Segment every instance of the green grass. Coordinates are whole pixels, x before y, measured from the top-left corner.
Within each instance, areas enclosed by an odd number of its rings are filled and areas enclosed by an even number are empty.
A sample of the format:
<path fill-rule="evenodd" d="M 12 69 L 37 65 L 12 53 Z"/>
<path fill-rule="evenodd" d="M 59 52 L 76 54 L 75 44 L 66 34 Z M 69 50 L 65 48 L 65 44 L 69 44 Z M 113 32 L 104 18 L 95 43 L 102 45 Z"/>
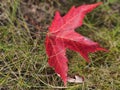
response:
<path fill-rule="evenodd" d="M 116 1 L 116 3 L 114 0 L 110 0 L 106 2 L 101 6 L 96 9 L 92 12 L 87 15 L 84 21 L 84 25 L 76 30 L 76 31 L 89 38 L 97 42 L 99 42 L 102 47 L 106 48 L 110 51 L 108 52 L 98 52 L 89 55 L 91 61 L 90 63 L 86 63 L 84 59 L 77 53 L 68 50 L 67 55 L 69 59 L 69 72 L 67 72 L 71 75 L 75 75 L 78 74 L 82 76 L 84 76 L 85 81 L 81 84 L 74 84 L 68 83 L 67 87 L 63 87 L 63 83 L 59 77 L 54 73 L 53 69 L 48 66 L 47 61 L 47 57 L 45 52 L 44 41 L 47 30 L 46 32 L 39 32 L 39 38 L 38 36 L 32 37 L 37 34 L 35 32 L 31 33 L 31 29 L 28 25 L 28 24 L 23 17 L 23 15 L 21 12 L 20 7 L 20 0 L 3 0 L 0 4 L 0 9 L 2 9 L 4 15 L 4 19 L 0 17 L 0 89 L 9 90 L 47 90 L 45 89 L 52 90 L 106 90 L 119 90 L 120 88 L 120 33 L 120 14 L 114 10 L 113 10 L 109 4 L 110 2 L 112 6 L 113 5 L 116 4 L 117 0 Z M 76 5 L 78 5 L 78 1 L 76 0 L 75 1 L 71 0 L 69 1 L 68 2 L 68 7 L 63 8 L 61 3 L 59 6 L 63 15 L 66 11 L 67 13 L 68 8 L 75 4 Z M 118 1 L 117 5 L 118 3 L 120 6 L 120 4 L 119 0 Z M 52 17 L 49 17 L 52 19 L 53 15 Z M 59 3 L 58 0 L 57 3 Z M 84 3 L 86 2 L 81 2 Z"/>

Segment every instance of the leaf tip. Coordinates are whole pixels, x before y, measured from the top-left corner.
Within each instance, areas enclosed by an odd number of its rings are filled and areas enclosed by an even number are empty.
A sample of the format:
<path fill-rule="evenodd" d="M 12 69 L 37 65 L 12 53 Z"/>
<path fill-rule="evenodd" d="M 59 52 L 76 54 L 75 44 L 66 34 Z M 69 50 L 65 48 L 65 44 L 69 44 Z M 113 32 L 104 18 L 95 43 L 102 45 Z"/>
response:
<path fill-rule="evenodd" d="M 98 2 L 94 4 L 95 6 L 96 7 L 104 3 L 100 2 Z"/>
<path fill-rule="evenodd" d="M 108 52 L 110 51 L 104 48 L 101 47 L 96 49 L 99 51 L 103 51 Z"/>
<path fill-rule="evenodd" d="M 60 16 L 60 15 L 59 11 L 56 11 L 55 14 L 55 16 Z"/>

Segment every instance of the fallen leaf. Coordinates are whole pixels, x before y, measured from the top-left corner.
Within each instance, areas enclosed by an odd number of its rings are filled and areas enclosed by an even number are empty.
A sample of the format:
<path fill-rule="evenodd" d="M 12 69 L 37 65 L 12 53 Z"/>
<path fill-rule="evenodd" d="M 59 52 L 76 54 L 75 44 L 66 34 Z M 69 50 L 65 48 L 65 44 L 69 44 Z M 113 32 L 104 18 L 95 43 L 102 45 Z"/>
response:
<path fill-rule="evenodd" d="M 81 26 L 84 18 L 87 13 L 88 13 L 101 4 L 101 2 L 98 3 L 89 5 L 84 5 L 77 7 L 77 8 L 73 6 L 65 16 L 61 17 L 59 12 L 57 11 L 55 15 L 54 20 L 53 19 L 52 23 L 49 28 L 49 32 L 47 34 L 45 43 L 46 51 L 46 52 L 49 58 L 48 62 L 50 66 L 54 68 L 56 73 L 59 74 L 63 81 L 65 86 L 67 83 L 67 76 L 68 66 L 67 64 L 68 60 L 66 56 L 65 56 L 67 48 L 77 52 L 88 62 L 89 62 L 88 53 L 92 52 L 101 51 L 99 50 L 107 51 L 107 50 L 99 46 L 100 45 L 96 42 L 94 42 L 87 38 L 79 34 L 74 31 L 76 28 Z"/>
<path fill-rule="evenodd" d="M 75 76 L 74 78 L 70 77 L 67 77 L 67 81 L 71 83 L 83 83 L 84 80 L 83 77 L 80 77 L 76 75 Z"/>

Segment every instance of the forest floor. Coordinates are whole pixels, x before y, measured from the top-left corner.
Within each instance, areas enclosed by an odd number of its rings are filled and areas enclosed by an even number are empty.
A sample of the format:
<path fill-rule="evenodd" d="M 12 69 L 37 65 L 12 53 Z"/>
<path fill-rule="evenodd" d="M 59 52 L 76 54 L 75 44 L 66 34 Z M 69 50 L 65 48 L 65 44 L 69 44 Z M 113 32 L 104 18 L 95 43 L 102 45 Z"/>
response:
<path fill-rule="evenodd" d="M 120 90 L 120 0 L 4 0 L 0 0 L 0 90 Z M 48 28 L 54 16 L 55 10 L 59 10 L 62 16 L 65 15 L 72 6 L 78 6 L 84 4 L 90 4 L 98 1 L 104 2 L 103 4 L 94 10 L 86 16 L 84 20 L 83 25 L 75 30 L 79 33 L 89 38 L 94 41 L 98 42 L 101 46 L 109 50 L 109 52 L 98 52 L 89 54 L 91 62 L 87 63 L 78 53 L 68 50 L 67 52 L 67 56 L 69 59 L 69 69 L 68 74 L 72 76 L 79 75 L 84 77 L 84 82 L 80 84 L 70 83 L 67 84 L 67 87 L 64 87 L 63 83 L 54 71 L 47 63 L 48 56 L 46 55 L 44 43 L 46 34 L 48 32 Z"/>

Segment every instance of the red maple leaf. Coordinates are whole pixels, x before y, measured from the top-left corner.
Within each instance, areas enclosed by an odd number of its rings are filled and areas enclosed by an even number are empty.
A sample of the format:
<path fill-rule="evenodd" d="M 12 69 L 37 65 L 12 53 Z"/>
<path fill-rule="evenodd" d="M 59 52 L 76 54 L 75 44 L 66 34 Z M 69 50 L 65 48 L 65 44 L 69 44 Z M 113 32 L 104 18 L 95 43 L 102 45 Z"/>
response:
<path fill-rule="evenodd" d="M 67 79 L 67 74 L 68 68 L 67 64 L 68 60 L 66 56 L 65 57 L 66 50 L 67 48 L 73 50 L 77 52 L 88 62 L 89 62 L 88 53 L 93 52 L 99 51 L 100 50 L 107 51 L 107 50 L 101 47 L 100 47 L 98 43 L 94 42 L 87 38 L 79 34 L 74 31 L 76 28 L 81 26 L 82 24 L 83 18 L 84 20 L 85 15 L 91 11 L 99 5 L 102 3 L 100 1 L 99 3 L 88 5 L 83 5 L 76 8 L 73 6 L 65 16 L 61 17 L 59 12 L 57 11 L 50 27 L 49 28 L 49 32 L 47 34 L 45 44 L 46 48 L 46 52 L 49 58 L 48 62 L 50 66 L 54 68 L 56 73 L 59 74 L 62 79 L 64 83 L 64 85 L 66 85 Z"/>

